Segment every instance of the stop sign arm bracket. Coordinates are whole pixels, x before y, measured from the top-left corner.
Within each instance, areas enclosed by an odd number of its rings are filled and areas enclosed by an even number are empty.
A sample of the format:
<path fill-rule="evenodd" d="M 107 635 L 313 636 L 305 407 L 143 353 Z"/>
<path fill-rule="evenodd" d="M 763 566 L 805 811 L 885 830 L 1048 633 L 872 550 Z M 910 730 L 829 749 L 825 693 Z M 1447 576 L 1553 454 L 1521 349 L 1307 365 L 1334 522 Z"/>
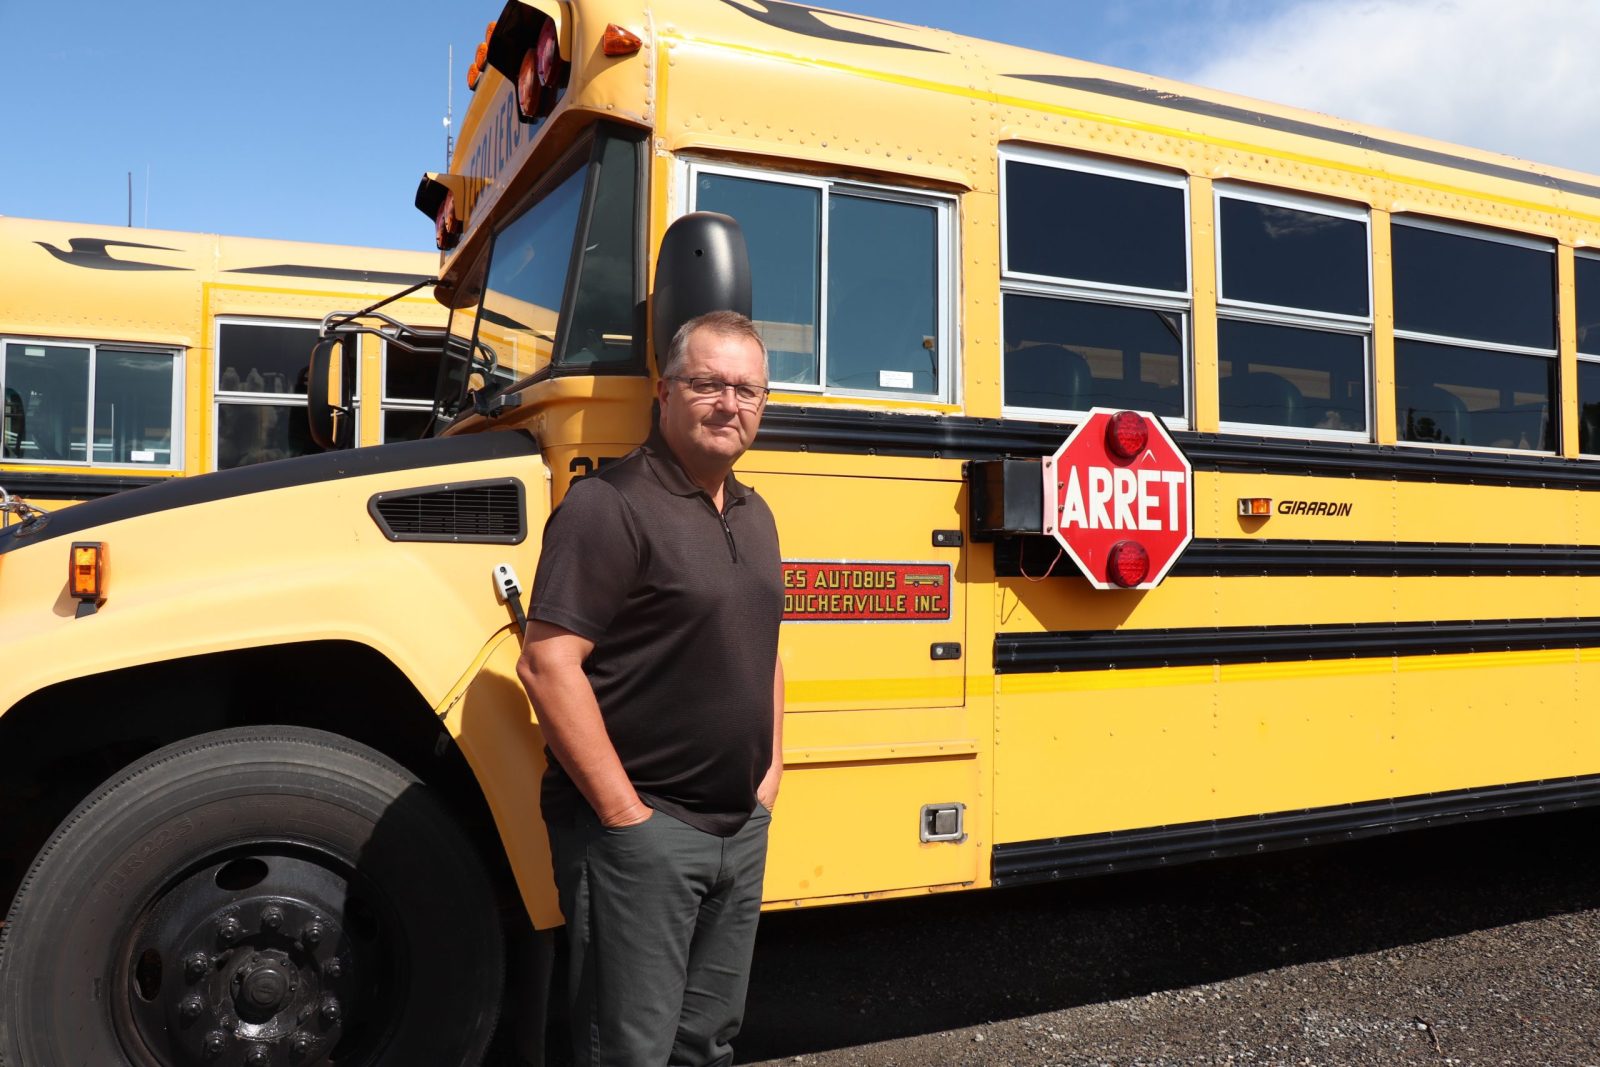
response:
<path fill-rule="evenodd" d="M 1043 533 L 1044 498 L 1042 489 L 1040 460 L 1007 458 L 996 460 L 971 461 L 966 466 L 971 514 L 971 533 L 973 541 L 990 541 L 1011 536 Z"/>

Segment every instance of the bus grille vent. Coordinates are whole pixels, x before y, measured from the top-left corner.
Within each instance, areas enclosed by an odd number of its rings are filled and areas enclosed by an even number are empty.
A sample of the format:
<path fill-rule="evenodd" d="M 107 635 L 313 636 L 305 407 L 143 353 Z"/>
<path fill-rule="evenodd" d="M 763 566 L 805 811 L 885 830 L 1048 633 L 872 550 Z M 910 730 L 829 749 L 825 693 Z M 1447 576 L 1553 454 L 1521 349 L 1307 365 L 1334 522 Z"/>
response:
<path fill-rule="evenodd" d="M 386 536 L 393 541 L 518 544 L 526 538 L 526 528 L 523 483 L 513 478 L 438 485 L 378 494 L 369 501 L 369 513 Z"/>

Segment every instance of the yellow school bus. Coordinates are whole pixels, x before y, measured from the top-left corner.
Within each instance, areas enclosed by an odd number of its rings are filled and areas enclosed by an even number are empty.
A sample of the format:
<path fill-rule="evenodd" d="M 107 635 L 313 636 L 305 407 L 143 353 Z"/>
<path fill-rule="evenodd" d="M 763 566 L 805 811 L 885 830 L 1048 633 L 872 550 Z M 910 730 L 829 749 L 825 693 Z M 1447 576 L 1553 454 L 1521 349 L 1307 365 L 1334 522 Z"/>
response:
<path fill-rule="evenodd" d="M 437 261 L 423 253 L 0 217 L 0 386 L 4 399 L 4 436 L 0 448 L 0 488 L 47 508 L 203 471 L 220 470 L 321 450 L 309 437 L 305 411 L 306 365 L 324 317 L 341 310 L 361 310 L 407 286 L 431 280 Z M 373 332 L 359 350 L 359 444 L 420 437 L 429 429 L 438 351 L 410 351 Z M 389 315 L 412 326 L 442 328 L 447 314 L 423 291 L 389 305 Z"/>
<path fill-rule="evenodd" d="M 657 357 L 674 324 L 705 306 L 748 306 L 770 346 L 772 401 L 739 473 L 773 505 L 785 555 L 786 775 L 766 879 L 768 907 L 784 908 L 1003 886 L 1595 803 L 1600 796 L 1600 308 L 1600 179 L 1081 62 L 777 0 L 510 0 L 487 33 L 452 170 L 423 177 L 416 196 L 443 249 L 435 295 L 450 314 L 429 439 L 251 465 L 92 501 L 0 532 L 0 800 L 10 917 L 0 941 L 0 1062 L 478 1063 L 503 1003 L 533 1058 L 555 907 L 537 796 L 544 759 L 537 720 L 515 675 L 519 613 L 545 518 L 567 489 L 646 437 Z M 325 440 L 349 435 L 348 333 L 333 325 L 311 366 L 310 425 Z"/>

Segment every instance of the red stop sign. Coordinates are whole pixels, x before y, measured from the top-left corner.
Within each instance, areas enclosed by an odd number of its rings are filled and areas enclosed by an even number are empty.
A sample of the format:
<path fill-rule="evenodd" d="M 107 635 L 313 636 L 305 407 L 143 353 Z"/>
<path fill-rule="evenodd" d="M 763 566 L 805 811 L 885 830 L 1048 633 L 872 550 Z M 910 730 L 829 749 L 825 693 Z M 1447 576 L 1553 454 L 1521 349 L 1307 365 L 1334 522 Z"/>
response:
<path fill-rule="evenodd" d="M 1045 504 L 1044 531 L 1054 536 L 1095 588 L 1151 588 L 1160 582 L 1192 538 L 1193 494 L 1192 467 L 1158 418 L 1148 413 L 1095 408 L 1042 466 Z"/>

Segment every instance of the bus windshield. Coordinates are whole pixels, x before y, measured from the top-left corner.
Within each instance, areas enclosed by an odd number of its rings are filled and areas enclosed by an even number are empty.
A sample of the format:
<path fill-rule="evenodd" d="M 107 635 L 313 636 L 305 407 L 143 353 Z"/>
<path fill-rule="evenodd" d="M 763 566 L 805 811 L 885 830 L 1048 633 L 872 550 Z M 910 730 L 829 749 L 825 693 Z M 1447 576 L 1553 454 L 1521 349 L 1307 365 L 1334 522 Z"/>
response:
<path fill-rule="evenodd" d="M 634 320 L 643 299 L 641 234 L 639 224 L 639 137 L 630 131 L 602 126 L 568 155 L 499 229 L 489 250 L 486 281 L 480 286 L 463 286 L 461 291 L 479 304 L 457 308 L 452 315 L 445 373 L 440 376 L 439 416 L 447 420 L 462 412 L 470 397 L 479 404 L 534 374 L 644 373 L 644 357 Z M 478 365 L 470 370 L 465 356 L 475 335 Z M 492 352 L 495 368 L 484 375 L 482 361 Z"/>

